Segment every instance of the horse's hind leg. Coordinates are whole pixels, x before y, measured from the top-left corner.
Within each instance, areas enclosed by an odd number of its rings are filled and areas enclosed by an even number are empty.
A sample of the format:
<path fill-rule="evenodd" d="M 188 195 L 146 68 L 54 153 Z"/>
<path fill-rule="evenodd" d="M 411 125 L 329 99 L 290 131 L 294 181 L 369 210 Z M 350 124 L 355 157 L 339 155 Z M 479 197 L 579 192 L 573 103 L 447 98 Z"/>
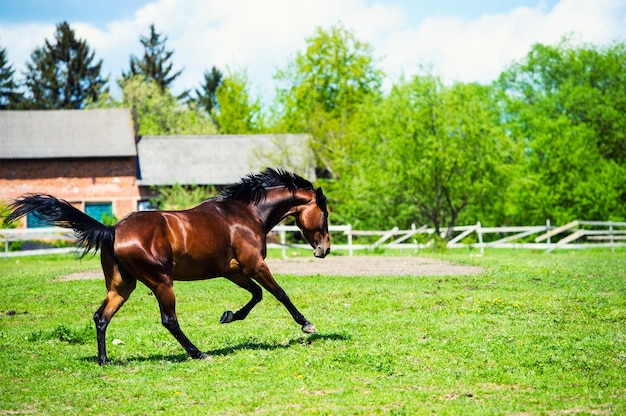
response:
<path fill-rule="evenodd" d="M 201 352 L 185 335 L 180 328 L 175 311 L 175 296 L 172 284 L 170 283 L 162 283 L 154 287 L 150 287 L 156 295 L 160 307 L 162 323 L 177 340 L 186 351 L 190 357 L 197 359 L 206 359 L 210 357 L 206 354 Z"/>
<path fill-rule="evenodd" d="M 108 293 L 100 307 L 95 313 L 93 317 L 95 323 L 98 348 L 98 361 L 101 366 L 107 362 L 106 344 L 106 330 L 109 323 L 113 316 L 130 296 L 136 286 L 136 279 L 131 276 L 116 263 L 112 254 L 109 249 L 102 247 L 101 262 L 105 276 Z"/>
<path fill-rule="evenodd" d="M 220 319 L 220 323 L 227 323 L 245 319 L 254 306 L 262 300 L 262 289 L 248 277 L 242 275 L 228 276 L 228 279 L 242 288 L 248 290 L 252 295 L 251 300 L 239 310 L 234 313 L 230 310 L 223 313 Z"/>

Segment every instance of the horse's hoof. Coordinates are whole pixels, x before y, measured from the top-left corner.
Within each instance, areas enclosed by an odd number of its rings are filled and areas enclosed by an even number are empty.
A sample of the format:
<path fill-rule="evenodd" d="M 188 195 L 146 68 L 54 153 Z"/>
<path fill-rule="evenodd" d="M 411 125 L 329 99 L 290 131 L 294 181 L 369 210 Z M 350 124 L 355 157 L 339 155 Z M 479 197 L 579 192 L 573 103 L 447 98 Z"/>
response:
<path fill-rule="evenodd" d="M 314 334 L 318 332 L 316 328 L 313 324 L 309 323 L 308 323 L 304 325 L 303 326 L 302 328 L 303 332 L 310 334 Z"/>
<path fill-rule="evenodd" d="M 234 315 L 232 311 L 227 311 L 223 313 L 220 319 L 220 322 L 221 324 L 228 323 L 232 322 L 234 319 Z"/>
<path fill-rule="evenodd" d="M 191 358 L 195 360 L 210 360 L 213 358 L 209 355 L 198 351 L 198 352 L 191 354 L 190 355 Z"/>

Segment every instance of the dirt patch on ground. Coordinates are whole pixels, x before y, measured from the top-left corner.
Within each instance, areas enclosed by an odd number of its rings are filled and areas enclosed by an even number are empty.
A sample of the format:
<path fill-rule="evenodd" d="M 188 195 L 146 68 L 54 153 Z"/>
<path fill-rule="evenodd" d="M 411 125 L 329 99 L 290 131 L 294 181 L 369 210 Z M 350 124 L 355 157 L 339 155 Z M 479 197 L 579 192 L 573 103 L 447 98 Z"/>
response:
<path fill-rule="evenodd" d="M 406 276 L 447 275 L 468 275 L 481 273 L 482 267 L 457 265 L 446 262 L 425 257 L 398 257 L 376 256 L 331 256 L 324 259 L 319 259 L 312 257 L 308 258 L 270 259 L 268 263 L 273 273 L 280 274 L 309 275 L 367 276 L 383 275 Z"/>
<path fill-rule="evenodd" d="M 302 257 L 283 259 L 268 259 L 267 263 L 274 274 L 307 275 L 363 276 L 387 275 L 394 276 L 462 275 L 473 275 L 482 272 L 482 268 L 474 266 L 455 265 L 447 262 L 425 257 L 398 257 L 376 256 L 330 256 L 324 259 Z M 102 270 L 76 272 L 57 279 L 62 281 L 92 279 L 103 279 Z"/>

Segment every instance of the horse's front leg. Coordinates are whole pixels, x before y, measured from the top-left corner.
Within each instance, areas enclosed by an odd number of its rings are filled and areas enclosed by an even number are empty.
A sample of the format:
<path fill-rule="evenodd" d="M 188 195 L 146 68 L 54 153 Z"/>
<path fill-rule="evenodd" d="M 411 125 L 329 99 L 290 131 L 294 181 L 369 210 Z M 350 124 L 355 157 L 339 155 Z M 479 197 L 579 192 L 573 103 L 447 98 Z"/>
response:
<path fill-rule="evenodd" d="M 248 290 L 252 295 L 251 300 L 239 310 L 234 313 L 230 310 L 223 313 L 220 319 L 220 323 L 222 324 L 245 319 L 254 306 L 262 300 L 262 289 L 247 276 L 241 275 L 228 276 L 228 279 L 242 288 Z"/>
<path fill-rule="evenodd" d="M 317 333 L 317 330 L 314 325 L 307 320 L 298 310 L 293 304 L 286 293 L 274 279 L 266 263 L 262 262 L 259 266 L 255 275 L 254 278 L 256 280 L 278 300 L 283 304 L 290 313 L 296 322 L 301 325 L 303 332 L 311 334 Z"/>

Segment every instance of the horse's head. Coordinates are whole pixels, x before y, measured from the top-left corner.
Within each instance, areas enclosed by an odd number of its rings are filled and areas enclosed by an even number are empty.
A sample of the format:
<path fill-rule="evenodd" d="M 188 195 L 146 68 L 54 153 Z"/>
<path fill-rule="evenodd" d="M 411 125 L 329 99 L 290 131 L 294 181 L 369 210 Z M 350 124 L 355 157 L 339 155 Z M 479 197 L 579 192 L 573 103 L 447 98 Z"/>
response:
<path fill-rule="evenodd" d="M 300 229 L 305 238 L 313 248 L 315 257 L 324 258 L 330 251 L 330 238 L 328 230 L 328 213 L 326 199 L 321 188 L 317 188 L 314 193 L 314 197 L 306 204 L 303 207 L 295 217 L 297 225 Z"/>

